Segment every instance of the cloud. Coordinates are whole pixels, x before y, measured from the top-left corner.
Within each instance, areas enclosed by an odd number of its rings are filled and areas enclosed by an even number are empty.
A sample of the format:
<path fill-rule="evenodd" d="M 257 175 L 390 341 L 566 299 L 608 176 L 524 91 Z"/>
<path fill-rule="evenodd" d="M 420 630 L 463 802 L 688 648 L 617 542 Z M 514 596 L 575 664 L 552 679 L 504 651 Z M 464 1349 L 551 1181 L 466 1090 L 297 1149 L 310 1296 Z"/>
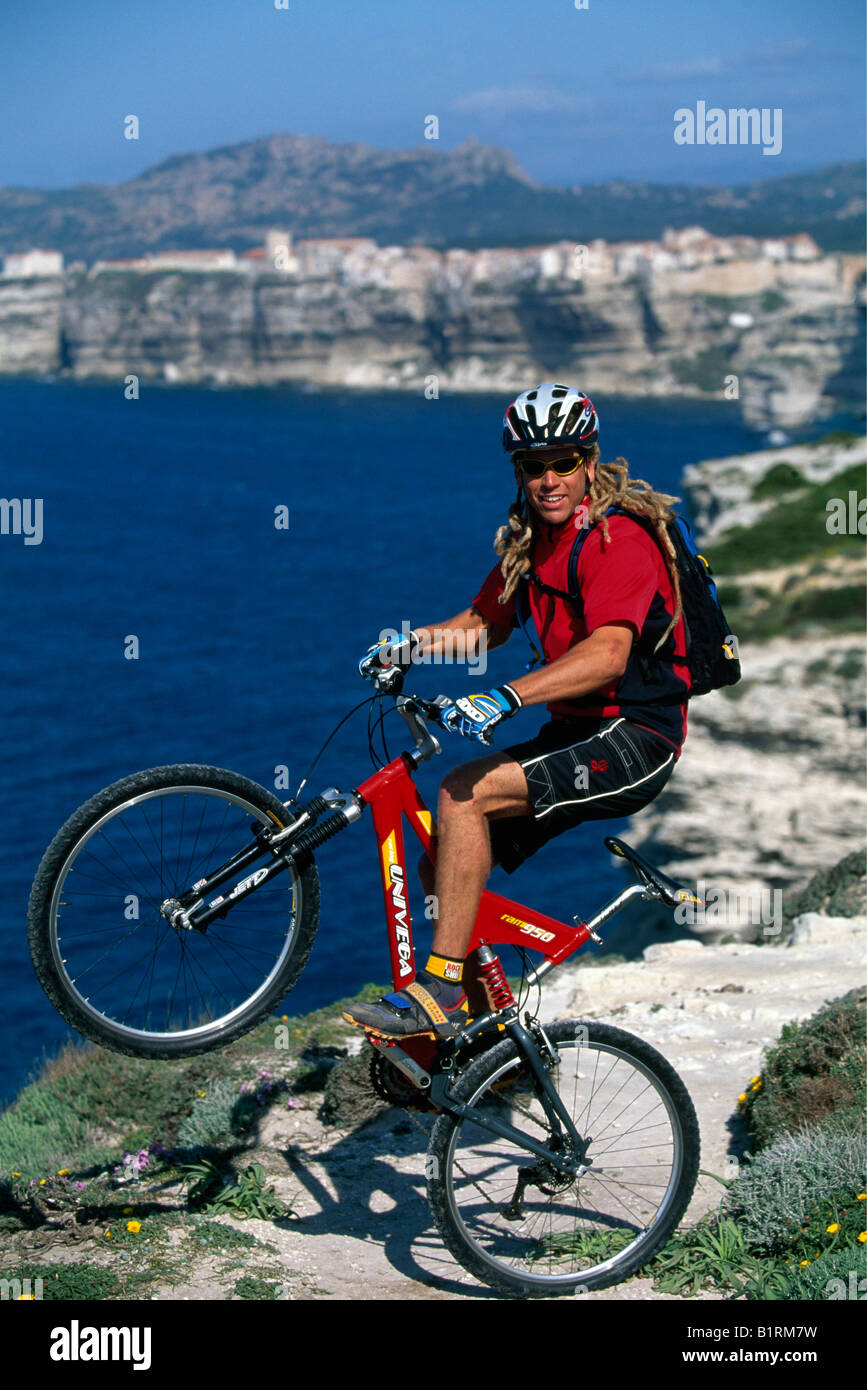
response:
<path fill-rule="evenodd" d="M 667 82 L 675 80 L 690 80 L 698 78 L 721 76 L 733 70 L 735 60 L 716 57 L 704 59 L 694 59 L 657 65 L 636 71 L 634 75 L 635 79 L 656 82 Z"/>
<path fill-rule="evenodd" d="M 573 95 L 545 86 L 524 85 L 507 88 L 488 88 L 457 98 L 449 103 L 450 110 L 456 113 L 500 118 L 513 114 L 534 115 L 551 115 L 575 113 L 587 104 L 586 100 L 581 100 Z"/>
<path fill-rule="evenodd" d="M 829 48 L 820 49 L 803 37 L 793 37 L 788 39 L 722 55 L 688 58 L 636 70 L 632 75 L 633 80 L 662 83 L 707 78 L 735 76 L 745 71 L 758 69 L 779 71 L 788 68 L 803 68 L 806 60 L 813 66 L 821 61 L 837 61 L 844 55 Z"/>

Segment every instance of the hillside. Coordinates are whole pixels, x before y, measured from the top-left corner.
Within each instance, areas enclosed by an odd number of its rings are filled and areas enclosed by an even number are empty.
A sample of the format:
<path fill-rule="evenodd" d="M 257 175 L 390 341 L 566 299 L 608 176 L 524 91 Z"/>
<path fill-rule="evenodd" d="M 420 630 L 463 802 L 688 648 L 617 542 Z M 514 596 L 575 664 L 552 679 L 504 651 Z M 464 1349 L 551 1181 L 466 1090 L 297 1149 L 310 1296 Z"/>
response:
<path fill-rule="evenodd" d="M 443 246 L 525 245 L 567 238 L 580 241 L 660 238 L 665 227 L 703 226 L 713 233 L 770 236 L 808 231 L 825 251 L 863 251 L 864 165 L 858 161 L 735 187 L 671 185 L 616 181 L 574 188 L 537 186 L 507 151 L 471 140 L 442 153 L 434 142 L 398 152 L 300 134 L 279 134 L 207 151 L 175 155 L 120 185 L 85 184 L 62 190 L 0 188 L 0 254 L 40 246 L 56 247 L 69 259 L 129 256 L 164 248 L 233 247 L 239 251 L 261 243 L 268 226 L 286 227 L 296 237 L 370 236 L 383 243 Z"/>

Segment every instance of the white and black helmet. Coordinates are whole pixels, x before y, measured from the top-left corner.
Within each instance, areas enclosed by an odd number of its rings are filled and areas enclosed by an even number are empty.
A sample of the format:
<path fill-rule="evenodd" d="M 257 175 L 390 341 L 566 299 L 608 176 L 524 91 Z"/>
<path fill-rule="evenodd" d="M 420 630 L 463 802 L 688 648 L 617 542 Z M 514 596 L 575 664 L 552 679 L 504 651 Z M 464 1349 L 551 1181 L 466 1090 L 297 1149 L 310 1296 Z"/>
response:
<path fill-rule="evenodd" d="M 503 448 L 509 454 L 521 449 L 569 445 L 585 450 L 592 448 L 598 441 L 598 417 L 590 399 L 576 388 L 558 383 L 546 382 L 522 393 L 508 406 L 503 419 Z"/>

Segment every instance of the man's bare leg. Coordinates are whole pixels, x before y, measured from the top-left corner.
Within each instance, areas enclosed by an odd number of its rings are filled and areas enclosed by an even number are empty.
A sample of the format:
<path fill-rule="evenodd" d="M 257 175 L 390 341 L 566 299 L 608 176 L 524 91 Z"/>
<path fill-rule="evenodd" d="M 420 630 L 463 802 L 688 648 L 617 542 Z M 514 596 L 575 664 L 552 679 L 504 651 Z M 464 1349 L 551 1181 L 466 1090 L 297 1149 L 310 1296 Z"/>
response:
<path fill-rule="evenodd" d="M 449 1015 L 457 1015 L 466 988 L 473 994 L 467 1001 L 474 1013 L 486 1006 L 472 965 L 465 985 L 461 975 L 481 896 L 493 865 L 488 818 L 530 814 L 525 774 L 519 764 L 506 754 L 494 754 L 454 769 L 442 782 L 438 807 L 436 871 L 425 855 L 419 869 L 425 891 L 436 893 L 436 924 L 429 963 L 410 985 L 376 1004 L 353 1004 L 343 1013 L 347 1020 L 383 1037 L 400 1037 L 434 1029 L 442 1036 L 453 1035 L 456 1024 Z M 429 992 L 439 990 L 439 1003 Z"/>
<path fill-rule="evenodd" d="M 437 859 L 435 883 L 438 910 L 432 948 L 438 955 L 461 959 L 466 955 L 482 891 L 493 868 L 488 817 L 530 815 L 525 773 L 518 763 L 505 754 L 495 754 L 458 767 L 445 777 L 440 791 L 437 820 Z"/>

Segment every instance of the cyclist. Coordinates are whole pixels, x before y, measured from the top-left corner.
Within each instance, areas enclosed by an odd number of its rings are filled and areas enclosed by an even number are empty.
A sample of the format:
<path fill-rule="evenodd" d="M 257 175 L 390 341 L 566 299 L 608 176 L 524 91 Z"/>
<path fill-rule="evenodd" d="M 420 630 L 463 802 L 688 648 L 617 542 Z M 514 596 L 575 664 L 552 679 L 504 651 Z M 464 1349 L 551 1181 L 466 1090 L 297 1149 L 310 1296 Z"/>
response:
<path fill-rule="evenodd" d="M 482 891 L 494 865 L 511 872 L 552 838 L 586 820 L 627 816 L 649 803 L 669 780 L 685 736 L 689 676 L 676 556 L 665 529 L 674 499 L 629 476 L 627 462 L 600 463 L 597 414 L 589 398 L 574 387 L 546 382 L 519 395 L 505 410 L 502 445 L 513 463 L 519 493 L 494 541 L 499 558 L 468 609 L 450 620 L 371 647 L 358 668 L 372 678 L 390 663 L 407 670 L 413 659 L 433 655 L 460 631 L 471 651 L 499 646 L 532 617 L 545 664 L 501 686 L 451 701 L 440 717 L 446 728 L 485 743 L 496 726 L 525 706 L 547 704 L 550 719 L 535 737 L 457 767 L 443 779 L 438 802 L 436 869 L 425 854 L 419 867 L 425 893 L 436 893 L 437 915 L 431 955 L 411 984 L 376 1003 L 353 1003 L 343 1016 L 376 1036 L 399 1038 L 426 1033 L 451 1037 L 467 1019 L 465 959 Z M 630 516 L 606 513 L 615 506 L 648 518 L 656 538 Z M 570 558 L 580 537 L 581 545 L 571 569 L 578 588 L 570 586 Z"/>

